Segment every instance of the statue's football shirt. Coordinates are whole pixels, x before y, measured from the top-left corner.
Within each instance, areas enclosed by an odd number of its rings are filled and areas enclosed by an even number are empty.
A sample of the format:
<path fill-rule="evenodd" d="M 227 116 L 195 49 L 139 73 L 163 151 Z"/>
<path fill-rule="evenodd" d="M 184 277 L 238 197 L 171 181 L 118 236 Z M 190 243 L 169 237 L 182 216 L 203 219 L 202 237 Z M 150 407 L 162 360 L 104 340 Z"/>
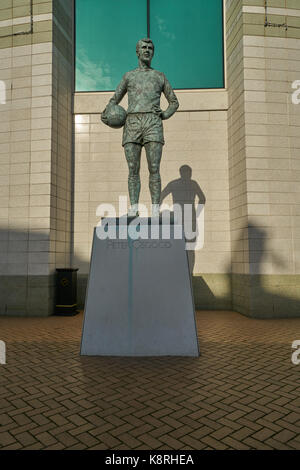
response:
<path fill-rule="evenodd" d="M 123 77 L 115 92 L 114 96 L 110 101 L 113 103 L 118 104 L 127 92 L 128 94 L 128 114 L 141 113 L 153 113 L 158 114 L 161 112 L 160 107 L 160 100 L 161 94 L 163 92 L 169 104 L 169 106 L 164 113 L 164 118 L 166 119 L 174 114 L 179 105 L 175 94 L 169 82 L 163 73 L 151 68 L 137 68 L 137 69 L 127 72 Z"/>

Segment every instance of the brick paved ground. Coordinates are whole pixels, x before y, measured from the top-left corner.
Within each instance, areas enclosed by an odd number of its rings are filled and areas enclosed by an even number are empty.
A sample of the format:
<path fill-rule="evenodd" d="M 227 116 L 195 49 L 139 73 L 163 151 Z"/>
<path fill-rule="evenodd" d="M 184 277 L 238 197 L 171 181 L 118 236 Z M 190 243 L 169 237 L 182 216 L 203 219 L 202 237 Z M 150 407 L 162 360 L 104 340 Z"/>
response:
<path fill-rule="evenodd" d="M 198 332 L 202 356 L 198 358 L 128 358 L 79 357 L 82 314 L 72 318 L 60 317 L 18 319 L 0 317 L 0 339 L 7 342 L 7 364 L 0 367 L 0 448 L 5 449 L 209 449 L 300 449 L 300 403 L 299 399 L 300 367 L 291 363 L 291 345 L 294 339 L 300 339 L 300 319 L 280 320 L 253 320 L 232 312 L 199 312 L 197 316 Z"/>

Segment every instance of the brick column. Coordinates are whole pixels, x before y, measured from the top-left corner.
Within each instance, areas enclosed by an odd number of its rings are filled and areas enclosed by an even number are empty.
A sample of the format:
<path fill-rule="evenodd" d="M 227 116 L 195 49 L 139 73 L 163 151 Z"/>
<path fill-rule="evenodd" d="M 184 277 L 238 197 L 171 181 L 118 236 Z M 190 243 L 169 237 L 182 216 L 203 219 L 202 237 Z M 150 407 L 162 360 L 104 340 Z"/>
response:
<path fill-rule="evenodd" d="M 227 63 L 229 98 L 229 169 L 232 254 L 232 290 L 233 308 L 250 316 L 265 317 L 299 316 L 300 290 L 300 204 L 300 169 L 299 164 L 300 142 L 300 106 L 292 103 L 292 82 L 300 78 L 300 5 L 295 1 L 267 2 L 267 10 L 263 0 L 259 2 L 252 0 L 230 1 L 226 2 L 227 12 Z"/>
<path fill-rule="evenodd" d="M 38 316 L 52 314 L 54 301 L 54 267 L 70 266 L 71 198 L 71 108 L 73 65 L 72 49 L 73 33 L 73 0 L 59 1 L 28 0 L 21 5 L 13 0 L 2 0 L 0 7 L 0 80 L 5 89 L 5 103 L 0 104 L 0 150 L 1 154 L 0 193 L 1 200 L 0 217 L 0 314 Z"/>

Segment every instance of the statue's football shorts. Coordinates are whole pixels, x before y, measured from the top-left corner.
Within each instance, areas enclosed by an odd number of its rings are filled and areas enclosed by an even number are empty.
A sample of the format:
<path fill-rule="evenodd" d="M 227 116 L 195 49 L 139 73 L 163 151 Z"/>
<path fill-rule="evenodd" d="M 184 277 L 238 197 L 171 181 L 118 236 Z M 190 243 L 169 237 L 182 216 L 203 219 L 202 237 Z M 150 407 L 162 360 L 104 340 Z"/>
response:
<path fill-rule="evenodd" d="M 133 114 L 128 114 L 126 120 L 124 127 L 122 144 L 123 146 L 128 143 L 135 143 L 143 145 L 149 142 L 159 142 L 163 145 L 165 143 L 163 133 L 163 128 L 162 121 L 159 115 L 152 113 L 137 113 Z"/>

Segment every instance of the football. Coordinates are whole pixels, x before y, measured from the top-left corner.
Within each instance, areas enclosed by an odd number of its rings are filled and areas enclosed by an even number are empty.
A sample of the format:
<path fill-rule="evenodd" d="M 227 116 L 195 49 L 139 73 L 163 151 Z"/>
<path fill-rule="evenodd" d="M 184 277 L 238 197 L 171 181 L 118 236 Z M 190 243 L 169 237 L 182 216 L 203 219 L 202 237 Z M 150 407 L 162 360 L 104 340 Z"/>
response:
<path fill-rule="evenodd" d="M 104 111 L 101 115 L 101 119 L 103 123 L 104 123 L 110 127 L 116 129 L 120 128 L 124 126 L 126 120 L 127 114 L 124 108 L 119 105 L 108 105 Z"/>

